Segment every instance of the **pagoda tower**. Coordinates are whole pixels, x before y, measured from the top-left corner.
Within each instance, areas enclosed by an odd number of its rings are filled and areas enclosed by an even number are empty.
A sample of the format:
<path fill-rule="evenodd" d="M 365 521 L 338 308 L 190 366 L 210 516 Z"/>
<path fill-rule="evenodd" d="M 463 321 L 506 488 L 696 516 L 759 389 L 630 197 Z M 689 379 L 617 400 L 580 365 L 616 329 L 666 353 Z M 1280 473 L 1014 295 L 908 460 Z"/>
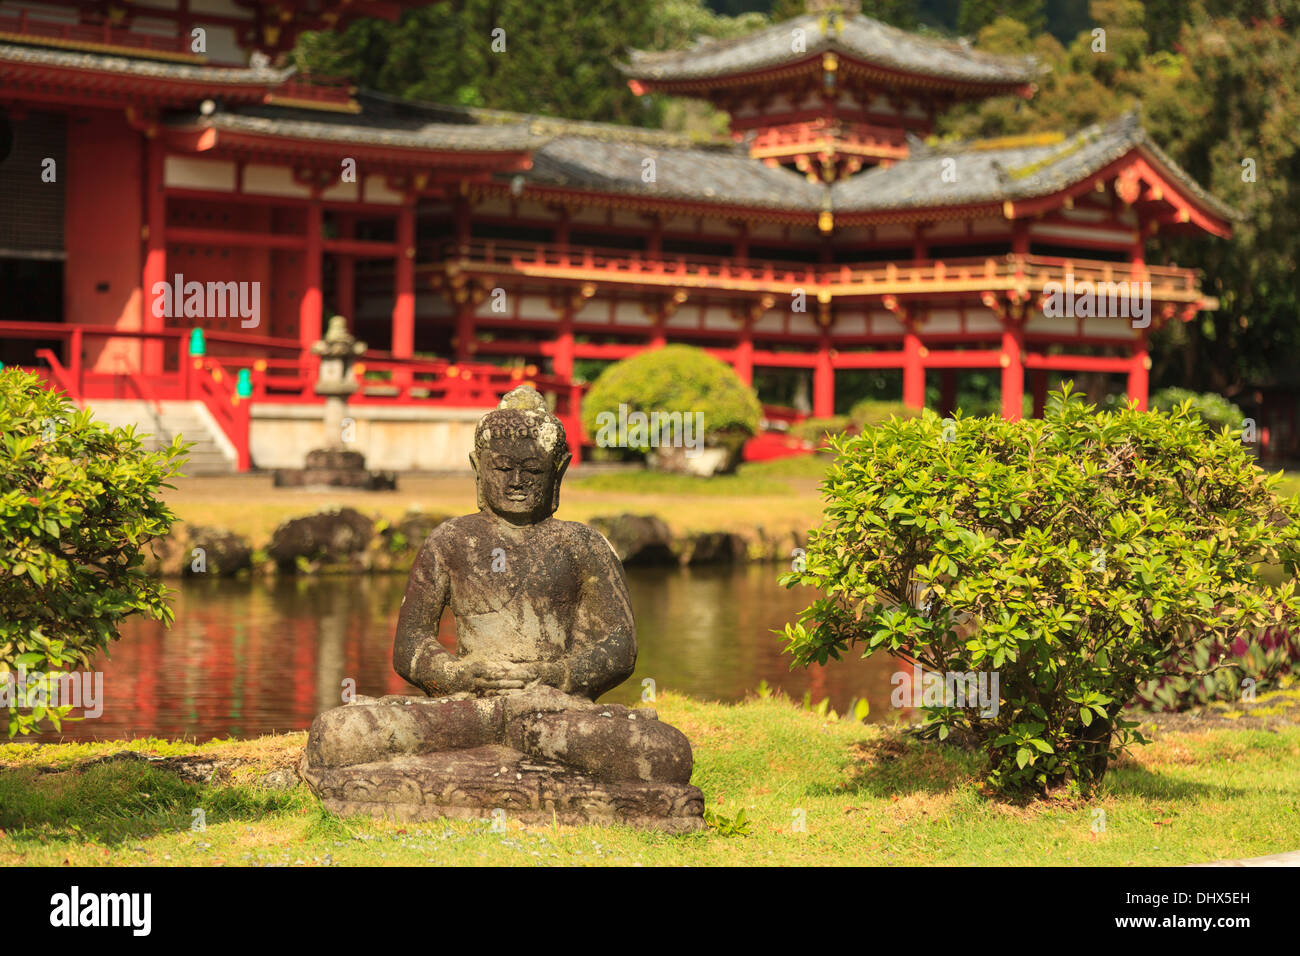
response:
<path fill-rule="evenodd" d="M 726 40 L 703 40 L 686 50 L 663 52 L 634 51 L 623 69 L 635 94 L 657 93 L 702 98 L 729 115 L 732 137 L 747 144 L 753 158 L 798 169 L 812 181 L 836 181 L 867 167 L 890 164 L 909 156 L 908 133 L 923 138 L 932 132 L 936 117 L 956 102 L 1007 94 L 1032 95 L 1040 67 L 1033 58 L 996 56 L 975 50 L 965 41 L 947 41 L 909 33 L 862 15 L 857 0 L 812 0 L 809 13 L 745 36 Z"/>

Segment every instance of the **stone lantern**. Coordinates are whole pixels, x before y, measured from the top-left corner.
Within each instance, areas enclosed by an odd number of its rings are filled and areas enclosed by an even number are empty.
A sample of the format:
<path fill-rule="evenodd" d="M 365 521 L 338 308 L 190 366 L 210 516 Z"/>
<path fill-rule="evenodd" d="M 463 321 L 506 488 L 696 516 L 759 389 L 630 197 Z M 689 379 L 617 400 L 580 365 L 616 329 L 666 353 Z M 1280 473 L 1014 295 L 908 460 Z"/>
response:
<path fill-rule="evenodd" d="M 324 420 L 325 440 L 324 447 L 308 452 L 303 469 L 277 469 L 273 477 L 276 487 L 326 486 L 359 488 L 370 490 L 396 490 L 396 475 L 392 472 L 371 472 L 366 470 L 364 454 L 345 448 L 344 425 L 348 398 L 360 388 L 353 371 L 356 360 L 368 347 L 348 331 L 346 318 L 336 314 L 329 321 L 325 336 L 311 346 L 311 352 L 321 358 L 314 392 L 325 398 Z"/>

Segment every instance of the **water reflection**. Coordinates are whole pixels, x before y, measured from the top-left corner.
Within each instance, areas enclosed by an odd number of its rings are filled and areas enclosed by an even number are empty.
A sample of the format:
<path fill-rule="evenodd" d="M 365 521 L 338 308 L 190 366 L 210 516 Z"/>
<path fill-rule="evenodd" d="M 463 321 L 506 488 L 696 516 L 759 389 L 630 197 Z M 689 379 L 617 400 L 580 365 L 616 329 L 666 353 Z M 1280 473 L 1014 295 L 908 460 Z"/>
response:
<path fill-rule="evenodd" d="M 391 668 L 391 643 L 406 578 L 394 575 L 260 581 L 190 581 L 174 588 L 175 623 L 170 631 L 151 621 L 131 620 L 103 666 L 105 699 L 101 718 L 66 724 L 63 731 L 24 739 L 37 740 L 122 738 L 136 736 L 182 737 L 203 740 L 216 736 L 246 737 L 306 728 L 317 713 L 340 703 L 345 679 L 352 679 L 359 694 L 406 693 L 407 687 Z M 630 569 L 629 582 L 638 629 L 639 659 L 634 677 L 606 697 L 627 704 L 640 698 L 643 678 L 652 678 L 657 686 L 708 699 L 735 701 L 753 691 L 762 679 L 796 697 L 810 690 L 814 701 L 829 696 L 833 707 L 843 709 L 851 698 L 866 696 L 874 719 L 889 718 L 889 675 L 895 668 L 890 660 L 849 660 L 792 674 L 779 637 L 770 631 L 781 627 L 812 599 L 813 591 L 779 588 L 774 565 L 705 569 Z M 448 614 L 440 629 L 440 640 L 454 648 L 454 624 Z"/>

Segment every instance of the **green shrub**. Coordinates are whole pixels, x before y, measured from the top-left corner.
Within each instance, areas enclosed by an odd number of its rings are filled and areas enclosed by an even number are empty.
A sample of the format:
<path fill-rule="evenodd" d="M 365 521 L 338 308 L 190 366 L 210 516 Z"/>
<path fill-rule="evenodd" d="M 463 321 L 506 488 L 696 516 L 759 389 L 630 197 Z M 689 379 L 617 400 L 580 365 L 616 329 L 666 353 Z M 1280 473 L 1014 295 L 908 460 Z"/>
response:
<path fill-rule="evenodd" d="M 802 440 L 810 442 L 816 445 L 821 445 L 828 435 L 841 435 L 847 432 L 852 426 L 849 416 L 835 416 L 828 418 L 808 418 L 791 426 L 790 431 L 791 435 Z"/>
<path fill-rule="evenodd" d="M 0 601 L 0 678 L 6 683 L 9 735 L 36 731 L 46 719 L 57 729 L 70 708 L 54 705 L 58 673 L 90 666 L 95 655 L 115 640 L 122 619 L 137 613 L 170 623 L 172 616 L 162 584 L 144 574 L 142 547 L 153 538 L 165 535 L 175 517 L 156 495 L 180 465 L 180 438 L 162 452 L 146 453 L 131 429 L 108 429 L 44 386 L 37 376 L 13 368 L 0 372 Z M 24 672 L 27 678 L 20 687 L 16 677 Z"/>
<path fill-rule="evenodd" d="M 1191 402 L 1192 410 L 1199 415 L 1215 432 L 1225 427 L 1240 429 L 1243 425 L 1243 414 L 1239 407 L 1217 393 L 1209 392 L 1199 394 L 1187 389 L 1173 387 L 1159 390 L 1151 396 L 1149 406 L 1155 411 L 1170 411 L 1186 402 Z"/>
<path fill-rule="evenodd" d="M 851 408 L 848 416 L 852 425 L 858 429 L 878 425 L 888 421 L 892 418 L 900 418 L 905 419 L 917 417 L 921 414 L 920 410 L 907 405 L 900 401 L 885 401 L 867 398 L 856 402 Z"/>
<path fill-rule="evenodd" d="M 589 388 L 582 403 L 581 415 L 584 431 L 599 443 L 603 423 L 620 420 L 620 412 L 627 416 L 637 412 L 687 416 L 703 413 L 704 445 L 726 448 L 736 457 L 744 443 L 757 430 L 762 408 L 753 390 L 744 384 L 732 368 L 698 348 L 684 345 L 671 345 L 647 351 L 609 366 Z M 627 447 L 640 452 L 650 451 L 651 443 L 629 434 Z"/>
<path fill-rule="evenodd" d="M 1274 564 L 1293 574 L 1300 554 L 1300 504 L 1276 495 L 1276 482 L 1256 468 L 1237 434 L 1215 434 L 1185 406 L 1167 413 L 1097 412 L 1066 389 L 1050 397 L 1045 419 L 940 419 L 935 415 L 886 423 L 835 445 L 837 457 L 825 480 L 826 523 L 811 534 L 803 567 L 782 578 L 784 585 L 811 584 L 824 593 L 784 632 L 796 666 L 822 663 L 860 645 L 866 656 L 881 650 L 938 673 L 998 673 L 1000 694 L 994 714 L 956 705 L 950 695 L 926 704 L 927 721 L 941 738 L 952 734 L 983 746 L 989 761 L 991 783 L 1006 789 L 1046 789 L 1071 780 L 1085 787 L 1103 776 L 1109 759 L 1140 736 L 1120 712 L 1143 684 L 1164 674 L 1164 662 L 1184 656 L 1202 638 L 1224 641 L 1270 626 L 1295 628 L 1300 612 L 1292 581 L 1269 586 L 1259 569 Z"/>

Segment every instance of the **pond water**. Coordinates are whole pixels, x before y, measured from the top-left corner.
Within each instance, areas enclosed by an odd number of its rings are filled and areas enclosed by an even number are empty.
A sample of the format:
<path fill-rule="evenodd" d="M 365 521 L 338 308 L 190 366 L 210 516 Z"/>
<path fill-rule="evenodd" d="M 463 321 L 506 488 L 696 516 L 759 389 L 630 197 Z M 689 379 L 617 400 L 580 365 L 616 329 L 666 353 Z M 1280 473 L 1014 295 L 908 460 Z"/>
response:
<path fill-rule="evenodd" d="M 149 620 L 129 620 L 108 661 L 102 661 L 103 707 L 100 717 L 65 724 L 62 732 L 22 738 L 34 741 L 111 739 L 147 736 L 191 738 L 242 737 L 305 729 L 317 713 L 341 703 L 343 680 L 352 677 L 360 695 L 408 693 L 407 684 L 391 670 L 391 646 L 406 575 L 172 582 L 175 621 L 171 629 Z M 779 566 L 760 564 L 705 568 L 629 568 L 628 579 L 638 631 L 639 657 L 634 677 L 602 699 L 629 704 L 641 698 L 644 678 L 652 678 L 658 691 L 671 690 L 706 699 L 736 701 L 755 691 L 762 680 L 798 699 L 808 690 L 814 702 L 826 697 L 841 713 L 853 698 L 868 698 L 872 720 L 892 718 L 890 675 L 901 667 L 890 658 L 850 659 L 791 673 L 782 638 L 770 632 L 788 622 L 816 596 L 811 589 L 786 589 L 778 586 Z M 449 614 L 443 619 L 440 640 L 454 648 L 454 624 Z"/>

